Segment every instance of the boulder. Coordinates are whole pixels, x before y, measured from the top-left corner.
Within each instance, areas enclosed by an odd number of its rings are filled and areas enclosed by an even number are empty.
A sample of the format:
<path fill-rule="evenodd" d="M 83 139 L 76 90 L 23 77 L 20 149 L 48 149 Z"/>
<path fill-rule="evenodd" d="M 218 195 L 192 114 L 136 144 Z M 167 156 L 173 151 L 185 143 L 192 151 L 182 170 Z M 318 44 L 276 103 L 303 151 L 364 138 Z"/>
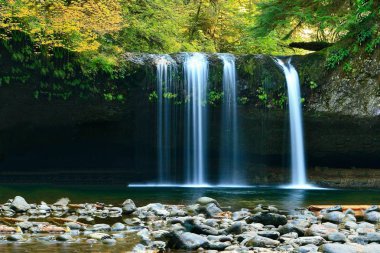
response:
<path fill-rule="evenodd" d="M 137 209 L 135 204 L 132 199 L 128 199 L 123 202 L 122 207 L 123 213 L 128 215 L 129 214 L 133 213 Z"/>
<path fill-rule="evenodd" d="M 322 244 L 326 241 L 320 236 L 311 236 L 307 237 L 300 237 L 291 241 L 299 245 L 309 245 L 307 244 L 320 245 Z"/>
<path fill-rule="evenodd" d="M 243 223 L 241 222 L 236 222 L 234 223 L 224 231 L 228 234 L 241 234 L 243 231 Z"/>
<path fill-rule="evenodd" d="M 210 226 L 208 226 L 204 224 L 194 224 L 193 228 L 191 230 L 192 233 L 208 235 L 218 235 L 218 230 Z"/>
<path fill-rule="evenodd" d="M 64 234 L 57 236 L 56 240 L 59 241 L 73 241 L 73 239 L 71 235 L 69 234 Z"/>
<path fill-rule="evenodd" d="M 276 231 L 270 230 L 266 231 L 259 231 L 257 234 L 260 236 L 268 238 L 275 240 L 276 240 L 280 237 L 280 233 Z"/>
<path fill-rule="evenodd" d="M 365 212 L 364 215 L 364 220 L 369 222 L 372 223 L 379 223 L 380 221 L 380 212 L 374 211 L 370 211 L 372 212 Z"/>
<path fill-rule="evenodd" d="M 247 239 L 242 242 L 243 245 L 249 247 L 275 247 L 279 245 L 280 243 L 279 241 L 264 237 L 260 236 L 255 236 L 251 238 L 249 238 Z"/>
<path fill-rule="evenodd" d="M 125 225 L 119 222 L 118 222 L 114 224 L 113 224 L 111 228 L 112 231 L 122 231 L 126 229 Z"/>
<path fill-rule="evenodd" d="M 307 244 L 309 245 L 305 245 L 298 248 L 298 252 L 301 253 L 316 253 L 318 252 L 318 248 L 317 246 L 312 244 Z"/>
<path fill-rule="evenodd" d="M 185 233 L 172 233 L 171 237 L 168 243 L 169 248 L 177 249 L 192 250 L 196 250 L 200 248 L 208 248 L 210 243 L 205 237 L 193 233 L 187 232 L 183 232 Z"/>
<path fill-rule="evenodd" d="M 235 211 L 237 212 L 233 212 L 232 217 L 233 220 L 236 221 L 242 220 L 247 218 L 252 215 L 250 212 L 246 211 Z"/>
<path fill-rule="evenodd" d="M 246 219 L 247 223 L 253 223 L 251 222 L 260 223 L 264 225 L 273 225 L 277 227 L 277 226 L 284 225 L 287 223 L 287 219 L 286 216 L 274 213 L 272 213 L 260 212 Z"/>
<path fill-rule="evenodd" d="M 92 233 L 88 235 L 88 238 L 98 240 L 102 240 L 106 239 L 111 238 L 111 236 L 107 234 L 103 233 Z"/>
<path fill-rule="evenodd" d="M 347 238 L 346 238 L 345 234 L 344 234 L 340 232 L 333 232 L 335 233 L 330 233 L 328 236 L 328 240 L 334 242 L 345 242 Z"/>
<path fill-rule="evenodd" d="M 17 212 L 25 212 L 32 208 L 31 207 L 26 201 L 23 197 L 19 196 L 16 196 L 11 203 L 11 205 L 10 207 Z"/>
<path fill-rule="evenodd" d="M 338 232 L 338 228 L 337 225 L 330 223 L 324 223 L 322 224 L 314 224 L 309 228 L 306 231 L 305 235 L 314 236 L 320 236 L 324 238 L 327 238 L 329 234 L 336 232 Z"/>
<path fill-rule="evenodd" d="M 53 204 L 55 206 L 66 206 L 70 203 L 70 199 L 68 198 L 62 198 L 60 199 Z"/>
<path fill-rule="evenodd" d="M 329 212 L 324 215 L 323 214 L 322 220 L 325 221 L 331 222 L 337 224 L 341 223 L 343 220 L 345 216 L 342 212 L 338 211 L 331 211 L 333 212 Z"/>
<path fill-rule="evenodd" d="M 207 204 L 205 208 L 205 212 L 207 215 L 207 216 L 211 217 L 215 217 L 223 211 L 214 203 L 210 203 L 208 204 Z"/>
<path fill-rule="evenodd" d="M 332 243 L 327 243 L 322 246 L 322 251 L 325 253 L 357 253 L 361 252 L 362 247 L 361 247 L 357 245 L 346 244 Z"/>
<path fill-rule="evenodd" d="M 214 199 L 213 198 L 205 197 L 201 197 L 197 199 L 196 203 L 200 205 L 205 206 L 211 203 L 213 203 L 219 207 L 220 207 L 219 203 Z"/>

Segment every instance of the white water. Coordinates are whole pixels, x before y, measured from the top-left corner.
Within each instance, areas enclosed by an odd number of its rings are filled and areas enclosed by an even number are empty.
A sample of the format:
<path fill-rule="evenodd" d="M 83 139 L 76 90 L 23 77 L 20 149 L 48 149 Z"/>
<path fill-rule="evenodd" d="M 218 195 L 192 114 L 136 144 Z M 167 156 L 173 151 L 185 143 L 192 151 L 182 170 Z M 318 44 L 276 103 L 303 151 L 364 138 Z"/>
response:
<path fill-rule="evenodd" d="M 208 70 L 208 61 L 205 55 L 198 53 L 194 53 L 185 55 L 184 69 L 186 105 L 185 112 L 185 156 L 186 184 L 193 185 L 207 185 L 206 180 L 206 153 L 207 147 L 206 143 L 207 137 L 207 92 Z"/>
<path fill-rule="evenodd" d="M 237 81 L 235 61 L 235 56 L 228 54 L 219 54 L 219 58 L 223 61 L 223 97 L 221 121 L 221 136 L 220 159 L 220 183 L 225 184 L 230 184 L 234 185 L 243 184 L 243 180 L 244 176 L 243 171 L 239 170 L 238 159 L 238 139 L 239 141 L 238 132 L 237 105 L 237 94 L 236 87 Z"/>
<path fill-rule="evenodd" d="M 310 188 L 310 185 L 307 184 L 307 180 L 305 160 L 304 149 L 303 128 L 302 107 L 300 91 L 300 86 L 298 74 L 295 68 L 290 64 L 290 59 L 286 62 L 280 59 L 277 59 L 277 63 L 281 66 L 285 74 L 287 86 L 289 105 L 290 128 L 291 148 L 291 185 L 288 187 L 295 188 Z"/>
<path fill-rule="evenodd" d="M 170 171 L 172 158 L 171 154 L 172 134 L 173 126 L 172 117 L 175 121 L 174 109 L 172 107 L 171 99 L 165 98 L 168 94 L 174 94 L 176 91 L 176 86 L 173 79 L 173 75 L 175 75 L 176 70 L 176 66 L 170 57 L 165 55 L 159 58 L 156 63 L 157 75 L 157 97 L 158 102 L 157 107 L 157 129 L 158 161 L 159 181 L 162 185 L 171 182 Z"/>

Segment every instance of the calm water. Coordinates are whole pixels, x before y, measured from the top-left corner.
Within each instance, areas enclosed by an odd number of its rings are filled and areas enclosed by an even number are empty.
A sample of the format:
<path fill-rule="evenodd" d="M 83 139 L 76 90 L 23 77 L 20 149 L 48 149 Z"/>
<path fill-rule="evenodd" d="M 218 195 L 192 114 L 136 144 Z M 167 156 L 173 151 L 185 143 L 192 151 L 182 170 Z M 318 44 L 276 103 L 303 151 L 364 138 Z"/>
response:
<path fill-rule="evenodd" d="M 34 185 L 2 185 L 0 188 L 0 203 L 4 203 L 8 199 L 18 195 L 25 197 L 28 202 L 37 202 L 43 200 L 49 203 L 54 203 L 59 197 L 69 197 L 73 203 L 96 202 L 102 202 L 112 204 L 120 204 L 127 198 L 132 198 L 138 206 L 144 205 L 148 203 L 157 202 L 169 204 L 188 204 L 193 203 L 198 197 L 207 196 L 217 199 L 222 206 L 227 210 L 234 210 L 242 207 L 253 208 L 260 203 L 276 205 L 284 209 L 293 209 L 297 207 L 307 206 L 311 204 L 380 204 L 380 190 L 305 190 L 283 189 L 263 187 L 251 188 L 177 188 L 173 187 L 169 188 L 146 188 L 134 188 L 110 186 L 70 186 Z M 29 243 L 0 243 L 0 252 L 20 252 L 25 253 L 44 252 L 49 253 L 76 252 L 81 253 L 90 252 L 94 253 L 101 252 L 130 252 L 139 240 L 135 234 L 126 234 L 124 238 L 119 239 L 116 245 L 111 246 L 98 243 L 93 245 L 85 243 L 85 237 L 81 236 L 73 243 L 45 243 L 36 239 L 29 239 Z M 33 235 L 33 237 L 45 236 L 43 235 Z"/>
<path fill-rule="evenodd" d="M 311 204 L 380 204 L 380 190 L 357 190 L 349 189 L 339 190 L 335 189 L 321 190 L 306 190 L 284 189 L 266 187 L 246 188 L 191 188 L 159 187 L 131 188 L 119 186 L 63 186 L 41 185 L 2 185 L 0 188 L 0 203 L 5 203 L 8 199 L 20 194 L 29 202 L 38 202 L 42 200 L 48 203 L 52 203 L 62 197 L 67 197 L 71 199 L 72 203 L 82 203 L 101 202 L 109 204 L 121 204 L 125 199 L 130 198 L 134 200 L 137 206 L 141 206 L 153 202 L 160 202 L 166 204 L 189 204 L 194 203 L 196 199 L 202 196 L 206 196 L 214 198 L 224 207 L 230 207 L 234 210 L 244 207 L 247 208 L 253 208 L 259 203 L 276 205 L 284 209 L 293 209 L 297 207 L 305 207 Z"/>

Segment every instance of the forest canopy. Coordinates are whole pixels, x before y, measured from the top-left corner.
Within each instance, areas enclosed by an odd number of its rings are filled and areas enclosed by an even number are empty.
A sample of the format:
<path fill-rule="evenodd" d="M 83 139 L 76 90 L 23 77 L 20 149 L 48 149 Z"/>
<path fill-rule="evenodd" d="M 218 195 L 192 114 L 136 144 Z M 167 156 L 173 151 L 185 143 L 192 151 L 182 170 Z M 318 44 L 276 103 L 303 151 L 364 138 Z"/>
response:
<path fill-rule="evenodd" d="M 183 51 L 195 51 L 216 52 L 285 54 L 306 53 L 288 45 L 292 42 L 312 42 L 335 43 L 343 40 L 365 45 L 369 51 L 380 45 L 379 32 L 379 1 L 374 0 L 197 0 L 27 0 L 0 0 L 0 21 L 1 37 L 6 40 L 15 29 L 29 34 L 36 46 L 61 47 L 77 52 L 89 52 L 110 57 L 125 52 L 173 53 Z"/>

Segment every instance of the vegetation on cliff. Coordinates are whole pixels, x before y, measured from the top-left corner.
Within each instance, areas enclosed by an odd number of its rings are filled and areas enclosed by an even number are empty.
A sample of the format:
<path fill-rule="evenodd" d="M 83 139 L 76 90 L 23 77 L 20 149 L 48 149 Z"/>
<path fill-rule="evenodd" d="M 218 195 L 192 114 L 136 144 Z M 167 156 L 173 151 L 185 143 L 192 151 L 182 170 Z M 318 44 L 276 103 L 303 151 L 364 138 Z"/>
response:
<path fill-rule="evenodd" d="M 351 67 L 349 58 L 360 52 L 370 54 L 380 45 L 380 3 L 375 0 L 316 0 L 312 1 L 292 0 L 239 0 L 178 0 L 172 1 L 146 0 L 0 0 L 0 9 L 1 85 L 17 82 L 35 85 L 35 98 L 42 96 L 67 98 L 74 94 L 84 97 L 94 94 L 98 94 L 107 100 L 123 100 L 123 95 L 115 91 L 116 86 L 130 70 L 121 57 L 124 52 L 170 53 L 184 51 L 228 52 L 240 54 L 253 53 L 261 53 L 285 55 L 294 54 L 302 54 L 308 52 L 294 47 L 322 49 L 326 46 L 331 46 L 326 51 L 326 68 L 332 69 L 341 64 L 348 73 Z"/>

